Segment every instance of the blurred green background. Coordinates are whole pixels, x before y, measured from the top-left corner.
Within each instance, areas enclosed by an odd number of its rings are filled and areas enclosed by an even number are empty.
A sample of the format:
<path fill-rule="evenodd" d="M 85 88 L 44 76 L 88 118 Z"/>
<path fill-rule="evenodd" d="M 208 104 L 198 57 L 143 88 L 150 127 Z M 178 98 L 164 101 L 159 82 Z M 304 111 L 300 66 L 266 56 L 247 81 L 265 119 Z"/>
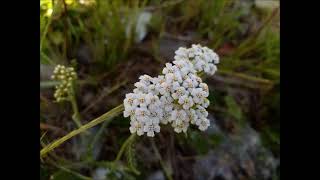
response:
<path fill-rule="evenodd" d="M 166 166 L 174 179 L 223 179 L 227 180 L 238 179 L 280 179 L 280 17 L 279 1 L 273 0 L 140 0 L 40 0 L 40 141 L 43 146 L 77 128 L 71 119 L 72 113 L 71 105 L 67 103 L 55 103 L 53 96 L 55 82 L 49 80 L 56 63 L 75 67 L 78 74 L 77 101 L 83 124 L 99 116 L 122 102 L 126 93 L 132 91 L 134 82 L 143 74 L 157 76 L 166 62 L 173 61 L 174 51 L 182 46 L 187 47 L 199 43 L 212 49 L 219 54 L 221 59 L 216 75 L 204 78 L 209 86 L 211 103 L 209 107 L 211 126 L 205 133 L 191 128 L 187 134 L 175 134 L 171 128 L 162 128 L 160 134 L 151 140 L 147 137 L 142 137 L 131 144 L 120 164 L 115 165 L 110 163 L 115 157 L 125 139 L 130 135 L 128 119 L 119 116 L 111 122 L 92 128 L 85 138 L 75 137 L 50 153 L 48 157 L 41 160 L 40 167 L 40 178 L 57 180 L 88 179 L 153 179 L 157 180 L 166 179 L 162 168 Z M 161 156 L 161 162 L 156 154 L 157 150 Z"/>

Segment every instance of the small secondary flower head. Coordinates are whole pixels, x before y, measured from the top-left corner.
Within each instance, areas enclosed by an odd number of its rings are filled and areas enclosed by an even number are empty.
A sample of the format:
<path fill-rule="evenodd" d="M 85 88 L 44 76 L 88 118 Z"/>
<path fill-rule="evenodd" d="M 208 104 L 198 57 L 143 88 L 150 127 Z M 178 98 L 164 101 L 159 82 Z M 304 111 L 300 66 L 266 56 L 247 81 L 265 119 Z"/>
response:
<path fill-rule="evenodd" d="M 125 118 L 130 116 L 131 121 L 130 126 L 131 124 L 130 131 L 132 133 L 136 133 L 140 136 L 146 132 L 147 136 L 153 137 L 156 133 L 160 132 L 160 127 L 159 125 L 160 121 L 163 117 L 163 113 L 161 105 L 162 105 L 160 100 L 158 96 L 158 92 L 155 87 L 156 83 L 160 80 L 151 77 L 147 75 L 144 75 L 139 77 L 140 81 L 135 84 L 135 88 L 132 93 L 126 94 L 126 98 L 124 100 L 124 105 L 125 109 L 123 113 Z"/>
<path fill-rule="evenodd" d="M 179 133 L 183 132 L 187 132 L 189 126 L 192 124 L 198 127 L 202 131 L 206 130 L 210 125 L 210 121 L 207 119 L 208 113 L 206 109 L 209 106 L 210 102 L 207 98 L 209 95 L 208 85 L 196 74 L 203 71 L 212 75 L 217 69 L 215 65 L 219 62 L 219 57 L 211 49 L 197 45 L 192 45 L 189 49 L 183 48 L 179 48 L 176 52 L 175 60 L 171 63 L 166 63 L 161 75 L 157 77 L 153 77 L 146 75 L 140 76 L 140 81 L 135 84 L 135 88 L 132 93 L 127 94 L 124 100 L 124 117 L 130 117 L 130 133 L 136 133 L 140 136 L 145 133 L 152 138 L 155 134 L 160 132 L 160 124 L 166 124 L 170 123 L 175 132 Z"/>
<path fill-rule="evenodd" d="M 51 77 L 54 80 L 58 81 L 60 83 L 55 87 L 56 89 L 54 95 L 55 98 L 57 102 L 62 102 L 60 101 L 66 100 L 70 92 L 70 88 L 72 88 L 72 84 L 75 79 L 77 78 L 76 73 L 73 67 L 66 67 L 62 65 L 57 65 L 55 68 Z"/>
<path fill-rule="evenodd" d="M 212 75 L 216 72 L 217 68 L 216 66 L 219 62 L 219 56 L 212 50 L 207 47 L 202 47 L 201 45 L 197 44 L 198 45 L 193 44 L 191 48 L 186 49 L 188 48 L 180 47 L 176 52 L 175 50 L 175 55 L 174 59 L 177 60 L 184 60 L 188 59 L 194 66 L 194 69 L 198 72 L 202 72 L 202 71 L 210 75 Z"/>

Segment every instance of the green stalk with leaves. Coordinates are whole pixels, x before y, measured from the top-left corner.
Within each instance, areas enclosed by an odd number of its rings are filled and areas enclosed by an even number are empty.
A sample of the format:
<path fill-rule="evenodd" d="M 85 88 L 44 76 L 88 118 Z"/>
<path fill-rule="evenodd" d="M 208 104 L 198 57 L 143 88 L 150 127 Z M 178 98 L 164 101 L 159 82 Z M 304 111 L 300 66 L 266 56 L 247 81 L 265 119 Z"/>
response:
<path fill-rule="evenodd" d="M 91 128 L 105 121 L 109 121 L 113 118 L 117 116 L 123 112 L 124 108 L 123 104 L 120 105 L 114 108 L 106 113 L 95 119 L 77 129 L 72 131 L 66 135 L 50 144 L 43 148 L 40 152 L 40 157 L 44 157 L 46 154 L 62 144 L 66 141 L 75 136 L 79 134 L 84 132 L 90 128 Z"/>

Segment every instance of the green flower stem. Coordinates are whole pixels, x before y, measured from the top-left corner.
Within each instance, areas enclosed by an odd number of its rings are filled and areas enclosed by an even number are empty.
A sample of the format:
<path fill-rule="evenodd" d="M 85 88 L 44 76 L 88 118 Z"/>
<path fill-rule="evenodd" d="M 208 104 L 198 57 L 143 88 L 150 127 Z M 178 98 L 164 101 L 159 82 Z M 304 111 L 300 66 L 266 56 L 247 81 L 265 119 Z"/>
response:
<path fill-rule="evenodd" d="M 92 151 L 94 146 L 98 141 L 102 135 L 104 131 L 110 122 L 111 121 L 107 121 L 103 123 L 100 128 L 96 134 L 93 138 L 91 144 L 90 144 L 88 149 L 89 155 Z M 115 91 L 123 85 L 125 85 L 127 82 L 127 80 L 124 81 L 110 88 L 108 92 L 104 93 L 96 99 L 102 99 L 106 96 L 107 96 Z M 96 104 L 98 100 L 93 102 L 92 102 L 86 109 L 82 111 L 82 114 L 89 110 L 92 107 Z"/>
<path fill-rule="evenodd" d="M 136 137 L 136 136 L 135 132 L 134 134 L 131 134 L 122 145 L 119 152 L 118 153 L 115 160 L 113 161 L 115 162 L 119 161 L 122 155 L 128 144 L 132 139 Z"/>
<path fill-rule="evenodd" d="M 52 17 L 50 16 L 48 21 L 46 25 L 40 41 L 40 52 L 42 52 L 42 50 L 45 39 L 46 36 L 50 25 L 52 20 Z M 53 9 L 55 9 L 54 7 Z"/>
<path fill-rule="evenodd" d="M 47 81 L 41 81 L 40 84 L 40 89 L 46 89 L 55 87 L 55 86 L 60 84 L 60 82 L 58 81 L 51 80 Z M 86 80 L 77 80 L 77 84 L 81 85 L 90 84 L 95 85 L 94 83 L 90 82 L 90 80 L 88 79 Z"/>
<path fill-rule="evenodd" d="M 73 113 L 74 113 L 72 117 L 72 119 L 73 119 L 75 123 L 78 127 L 79 129 L 82 125 L 81 120 L 80 121 L 81 117 L 78 109 L 78 105 L 77 104 L 75 92 L 73 87 L 71 87 L 70 101 L 72 105 Z"/>
<path fill-rule="evenodd" d="M 105 121 L 110 120 L 123 112 L 124 108 L 123 104 L 122 104 L 118 106 L 109 111 L 108 112 L 93 120 L 77 129 L 72 131 L 66 135 L 50 144 L 43 148 L 40 152 L 40 157 L 42 157 L 54 149 L 59 146 L 66 141 L 75 136 L 81 133 L 86 131 L 86 130 L 95 126 Z"/>
<path fill-rule="evenodd" d="M 40 81 L 40 89 L 50 88 L 55 87 L 55 86 L 61 84 L 59 83 L 61 82 L 57 81 L 51 80 L 53 81 Z"/>
<path fill-rule="evenodd" d="M 99 130 L 94 137 L 93 137 L 88 149 L 88 155 L 92 156 L 92 153 L 95 145 L 98 141 L 99 139 L 102 135 L 104 131 L 111 121 L 105 121 L 101 126 Z"/>
<path fill-rule="evenodd" d="M 155 144 L 153 138 L 151 141 L 152 147 L 156 155 L 156 156 L 159 160 L 163 170 L 168 180 L 173 180 L 172 175 L 171 177 L 171 172 L 169 170 L 166 166 L 162 159 L 160 154 Z"/>
<path fill-rule="evenodd" d="M 60 169 L 61 169 L 61 170 L 74 175 L 75 176 L 76 176 L 81 179 L 86 180 L 94 180 L 90 177 L 88 177 L 81 174 L 66 167 L 61 165 L 59 165 L 52 160 L 48 158 L 48 162 L 52 164 L 54 166 Z"/>

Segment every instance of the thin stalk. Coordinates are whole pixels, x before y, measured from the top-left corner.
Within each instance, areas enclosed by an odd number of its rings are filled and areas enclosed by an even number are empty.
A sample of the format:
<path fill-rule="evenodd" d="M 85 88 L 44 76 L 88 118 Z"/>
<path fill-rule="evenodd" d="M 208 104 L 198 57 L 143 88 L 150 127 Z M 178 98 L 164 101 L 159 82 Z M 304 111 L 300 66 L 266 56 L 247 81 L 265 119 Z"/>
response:
<path fill-rule="evenodd" d="M 42 140 L 45 136 L 47 133 L 48 132 L 44 132 L 42 136 L 40 137 L 40 141 L 42 141 Z"/>
<path fill-rule="evenodd" d="M 160 154 L 155 144 L 153 138 L 151 141 L 152 147 L 156 155 L 159 160 L 163 170 L 167 178 L 167 179 L 172 180 L 173 180 L 173 179 L 170 172 L 169 171 L 169 170 L 166 166 L 162 159 Z"/>
<path fill-rule="evenodd" d="M 60 84 L 60 82 L 58 81 L 40 81 L 40 89 L 49 88 L 55 87 L 55 86 Z"/>
<path fill-rule="evenodd" d="M 72 117 L 72 119 L 73 119 L 75 123 L 78 127 L 79 129 L 82 126 L 80 114 L 79 112 L 77 103 L 76 98 L 74 87 L 73 85 L 70 89 L 71 92 L 70 97 L 70 101 L 72 105 L 73 113 L 74 113 Z"/>
<path fill-rule="evenodd" d="M 248 75 L 243 73 L 233 72 L 234 71 L 220 69 L 218 73 L 222 75 L 227 75 L 237 78 L 242 79 L 246 81 L 251 82 L 255 84 L 262 84 L 271 85 L 272 83 L 272 81 L 267 79 L 257 77 Z"/>
<path fill-rule="evenodd" d="M 102 135 L 105 129 L 110 122 L 111 121 L 107 121 L 103 123 L 100 128 L 96 134 L 92 139 L 91 144 L 89 146 L 88 151 L 89 155 L 92 154 L 93 148 L 96 143 L 97 143 L 99 139 Z M 83 113 L 87 112 L 90 108 L 94 106 L 97 102 L 98 101 L 102 99 L 106 96 L 107 96 L 118 89 L 118 88 L 127 83 L 127 80 L 124 81 L 110 88 L 108 92 L 104 93 L 97 98 L 99 100 L 97 100 L 92 103 L 83 111 L 81 112 Z"/>
<path fill-rule="evenodd" d="M 40 52 L 42 52 L 42 48 L 43 48 L 44 41 L 48 32 L 49 27 L 52 21 L 52 18 L 56 10 L 56 7 L 57 9 L 59 3 L 57 1 L 57 3 L 53 5 L 52 12 L 48 19 L 48 21 L 45 27 L 41 37 L 40 44 Z"/>
<path fill-rule="evenodd" d="M 43 44 L 47 33 L 52 20 L 52 16 L 51 18 L 52 14 L 49 18 L 48 23 L 47 23 L 41 38 L 40 43 L 40 52 L 42 52 Z"/>
<path fill-rule="evenodd" d="M 65 167 L 54 163 L 53 161 L 52 163 L 53 165 L 62 170 L 69 173 L 74 175 L 81 179 L 86 180 L 94 180 L 90 177 L 88 177 L 81 174 Z"/>
<path fill-rule="evenodd" d="M 167 7 L 176 5 L 184 1 L 185 0 L 178 0 L 174 1 L 171 1 L 165 2 L 160 5 L 156 6 L 153 6 L 145 7 L 144 10 L 149 11 L 153 11 L 159 9 L 165 8 Z"/>
<path fill-rule="evenodd" d="M 52 88 L 61 83 L 58 81 L 53 81 L 49 80 L 51 81 L 40 81 L 40 89 Z M 88 84 L 92 84 L 94 83 L 90 82 L 90 79 L 86 79 L 88 80 L 77 80 L 77 84 L 81 85 Z"/>
<path fill-rule="evenodd" d="M 63 51 L 63 54 L 66 59 L 67 59 L 68 47 L 68 30 L 69 28 L 67 20 L 68 18 L 68 10 L 67 5 L 65 1 L 66 0 L 62 0 L 63 8 L 64 8 L 63 17 L 63 22 L 64 26 L 63 30 L 64 36 Z"/>
<path fill-rule="evenodd" d="M 86 180 L 94 180 L 90 177 L 88 177 L 81 174 L 66 167 L 61 165 L 59 165 L 49 158 L 48 157 L 47 161 L 54 166 L 59 169 L 66 172 L 74 175 L 75 176 L 76 176 L 81 179 Z"/>
<path fill-rule="evenodd" d="M 51 65 L 52 65 L 56 64 L 51 60 L 52 59 L 48 57 L 44 52 L 40 51 L 40 56 L 42 57 L 41 60 L 42 58 L 46 61 Z"/>
<path fill-rule="evenodd" d="M 278 16 L 279 8 L 276 8 L 271 14 L 270 16 L 266 18 L 258 30 L 249 38 L 242 43 L 240 45 L 233 53 L 234 56 L 236 57 L 240 57 L 244 55 L 249 52 L 256 47 L 256 43 L 257 39 L 261 33 L 264 29 L 266 27 L 271 23 L 274 17 L 276 17 L 277 14 Z"/>
<path fill-rule="evenodd" d="M 118 164 L 117 163 L 121 158 L 124 152 L 128 146 L 128 144 L 134 140 L 134 138 L 136 138 L 137 137 L 135 133 L 133 134 L 131 134 L 125 141 L 122 145 L 117 155 L 115 160 L 111 163 L 113 163 L 113 168 L 116 168 L 114 167 Z M 131 172 L 132 172 L 137 175 L 140 175 L 140 172 L 134 168 L 130 167 L 128 170 Z"/>
<path fill-rule="evenodd" d="M 93 161 L 88 163 L 91 165 L 98 166 L 108 167 L 115 168 L 117 168 L 115 169 L 122 171 L 122 170 L 124 171 L 131 172 L 133 171 L 129 168 L 121 164 L 115 164 L 114 162 L 106 161 Z"/>
<path fill-rule="evenodd" d="M 62 144 L 66 141 L 75 136 L 81 133 L 86 131 L 86 130 L 95 126 L 105 121 L 110 120 L 123 112 L 124 108 L 123 104 L 122 104 L 118 106 L 109 111 L 108 112 L 93 120 L 77 129 L 72 131 L 66 135 L 43 148 L 40 152 L 40 157 L 42 157 L 54 149 Z"/>
<path fill-rule="evenodd" d="M 119 152 L 118 153 L 115 160 L 114 159 L 115 162 L 119 161 L 124 151 L 128 144 L 132 139 L 136 137 L 136 136 L 135 132 L 134 134 L 131 134 L 122 145 Z"/>
<path fill-rule="evenodd" d="M 102 91 L 101 95 L 95 98 L 96 100 L 94 101 L 85 108 L 82 112 L 83 113 L 85 113 L 93 107 L 99 102 L 103 100 L 104 98 L 112 93 L 127 83 L 127 80 L 125 80 L 113 86 L 112 87 Z"/>
<path fill-rule="evenodd" d="M 78 169 L 87 167 L 86 162 L 73 162 L 71 161 L 58 156 L 58 155 L 53 152 L 50 152 L 50 157 L 48 156 L 46 157 L 46 161 L 50 162 L 51 158 L 53 160 L 51 161 L 57 162 L 59 164 L 63 164 L 63 167 L 70 169 L 78 168 L 76 169 Z M 47 145 L 44 142 L 40 141 L 40 143 L 41 147 L 45 147 Z M 44 163 L 44 161 L 41 162 Z"/>
<path fill-rule="evenodd" d="M 241 73 L 233 72 L 229 70 L 224 70 L 220 69 L 218 73 L 214 78 L 217 79 L 217 78 L 224 82 L 226 84 L 231 84 L 236 85 L 242 87 L 253 89 L 257 89 L 268 90 L 273 87 L 274 83 L 273 81 L 266 79 L 248 75 Z"/>
<path fill-rule="evenodd" d="M 102 125 L 97 133 L 93 138 L 91 144 L 90 143 L 88 150 L 89 148 L 88 153 L 92 154 L 94 146 L 98 141 L 101 136 L 102 136 L 103 132 L 103 131 L 107 126 L 110 122 L 111 121 L 105 121 Z"/>

